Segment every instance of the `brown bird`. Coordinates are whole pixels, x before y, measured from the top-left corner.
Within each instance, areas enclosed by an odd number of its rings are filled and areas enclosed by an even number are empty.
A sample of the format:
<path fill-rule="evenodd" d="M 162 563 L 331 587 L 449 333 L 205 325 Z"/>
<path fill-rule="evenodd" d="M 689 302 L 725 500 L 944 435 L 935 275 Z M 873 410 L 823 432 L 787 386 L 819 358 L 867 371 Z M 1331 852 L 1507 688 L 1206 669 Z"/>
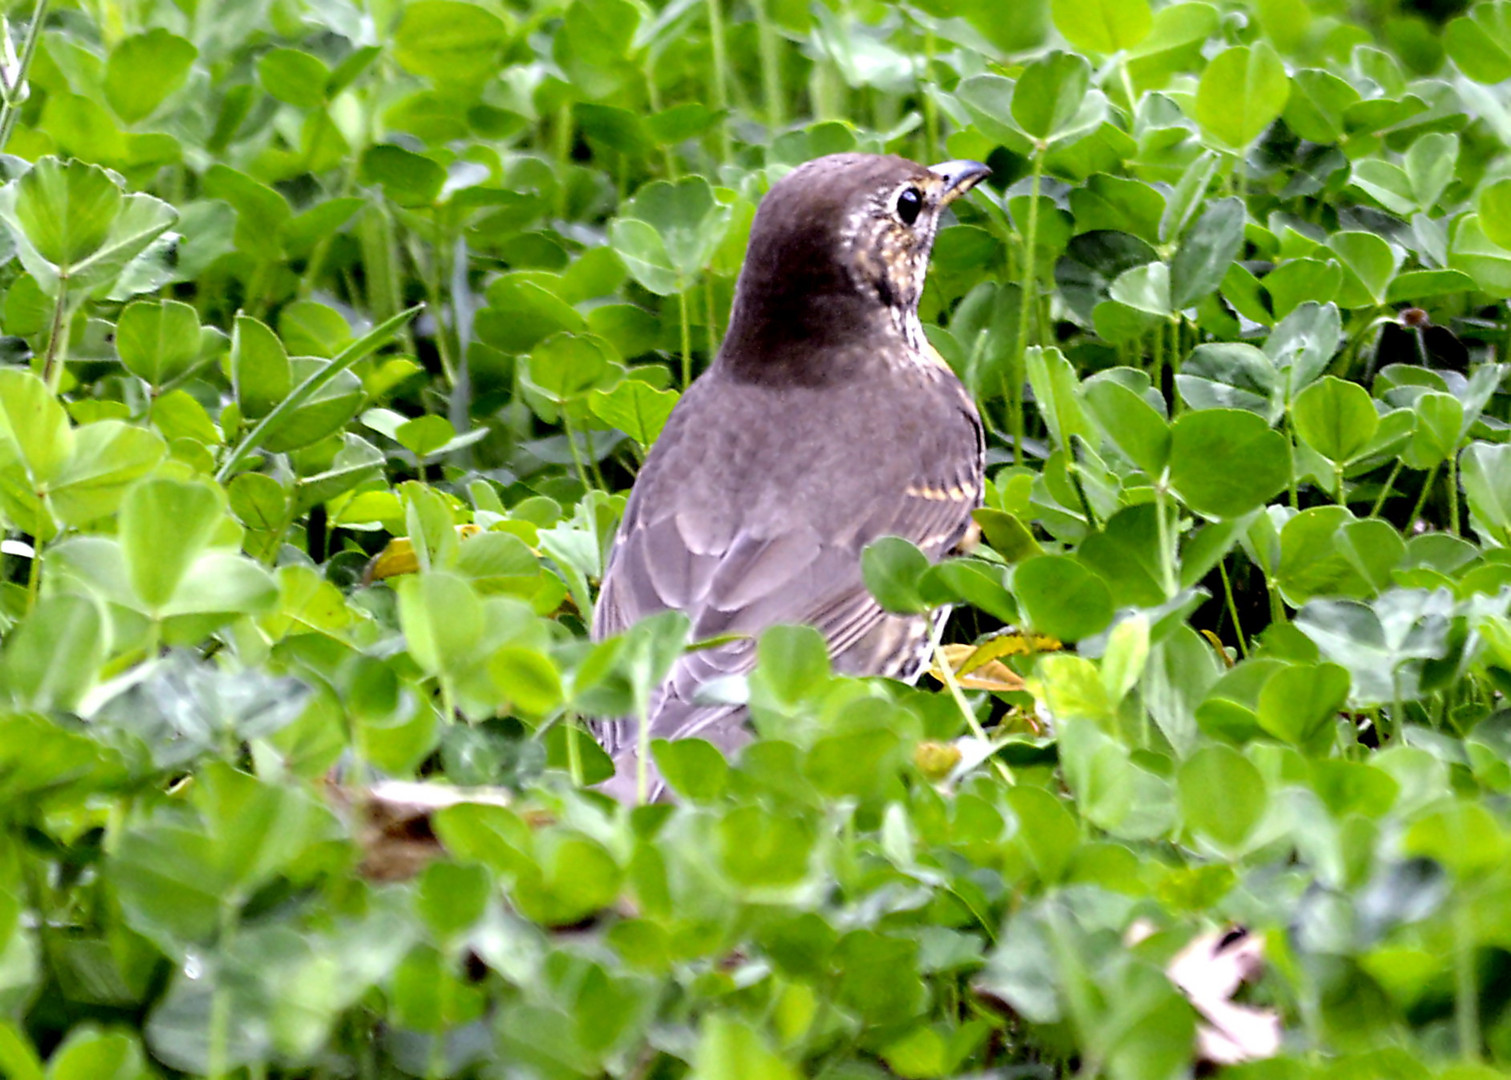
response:
<path fill-rule="evenodd" d="M 774 624 L 811 624 L 823 634 L 836 671 L 916 679 L 929 649 L 929 620 L 885 613 L 862 583 L 861 551 L 882 535 L 904 536 L 937 561 L 965 536 L 983 489 L 984 445 L 978 413 L 965 388 L 926 340 L 916 311 L 941 212 L 990 173 L 982 163 L 956 160 L 928 168 L 894 156 L 837 154 L 806 162 L 775 184 L 759 205 L 736 288 L 729 329 L 713 364 L 682 396 L 636 479 L 606 570 L 591 629 L 595 640 L 619 633 L 642 617 L 672 608 L 688 614 L 694 640 L 739 633 L 748 637 L 682 656 L 650 700 L 650 738 L 701 737 L 730 753 L 750 740 L 744 706 L 700 702 L 700 687 L 753 668 L 756 636 Z M 595 732 L 617 767 L 604 789 L 626 801 L 637 794 L 637 730 L 633 719 L 598 724 Z M 651 769 L 649 797 L 659 797 L 664 785 Z"/>

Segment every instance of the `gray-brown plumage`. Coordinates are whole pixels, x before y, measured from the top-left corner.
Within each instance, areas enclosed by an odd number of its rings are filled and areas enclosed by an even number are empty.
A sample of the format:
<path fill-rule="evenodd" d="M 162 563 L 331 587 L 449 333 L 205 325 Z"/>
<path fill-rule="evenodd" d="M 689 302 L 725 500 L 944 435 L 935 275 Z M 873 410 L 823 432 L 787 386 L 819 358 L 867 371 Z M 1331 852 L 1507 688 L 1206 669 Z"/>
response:
<path fill-rule="evenodd" d="M 650 738 L 702 737 L 729 753 L 749 740 L 743 707 L 699 702 L 699 689 L 715 679 L 750 671 L 758 633 L 776 623 L 805 623 L 820 629 L 838 672 L 916 678 L 929 640 L 926 619 L 885 614 L 863 585 L 859 559 L 864 546 L 884 535 L 904 536 L 937 561 L 964 537 L 982 493 L 983 443 L 978 413 L 960 382 L 925 340 L 916 310 L 940 213 L 989 172 L 974 161 L 927 167 L 891 156 L 841 154 L 808 161 L 774 185 L 758 207 L 727 333 L 714 363 L 683 395 L 635 482 L 605 573 L 592 627 L 595 639 L 618 633 L 646 615 L 675 608 L 690 616 L 694 640 L 739 633 L 747 638 L 683 656 L 651 700 Z M 596 733 L 616 763 L 616 775 L 604 788 L 622 799 L 636 795 L 637 737 L 633 720 L 601 724 Z M 652 771 L 651 797 L 662 788 Z"/>

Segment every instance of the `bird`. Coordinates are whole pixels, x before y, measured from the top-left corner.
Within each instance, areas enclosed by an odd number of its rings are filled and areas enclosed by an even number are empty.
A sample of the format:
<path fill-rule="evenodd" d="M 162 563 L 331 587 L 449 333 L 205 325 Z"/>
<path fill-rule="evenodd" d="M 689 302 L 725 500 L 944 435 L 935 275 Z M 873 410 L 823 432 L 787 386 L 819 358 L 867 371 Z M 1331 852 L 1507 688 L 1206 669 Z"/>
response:
<path fill-rule="evenodd" d="M 925 337 L 917 311 L 933 243 L 945 209 L 991 173 L 981 162 L 957 160 L 927 167 L 896 156 L 844 152 L 804 162 L 775 183 L 757 206 L 723 341 L 711 365 L 684 391 L 638 472 L 605 565 L 591 626 L 592 639 L 602 640 L 659 611 L 680 610 L 690 619 L 692 640 L 729 639 L 682 655 L 648 701 L 648 739 L 700 737 L 730 756 L 752 738 L 744 705 L 700 699 L 700 689 L 754 668 L 756 637 L 773 624 L 807 624 L 820 630 L 837 673 L 915 680 L 924 667 L 934 628 L 928 617 L 890 614 L 882 609 L 862 581 L 861 551 L 880 536 L 901 535 L 937 562 L 966 537 L 983 492 L 985 445 L 979 413 L 966 388 Z M 599 789 L 624 802 L 668 797 L 652 763 L 640 764 L 637 720 L 626 718 L 591 725 L 616 768 Z"/>

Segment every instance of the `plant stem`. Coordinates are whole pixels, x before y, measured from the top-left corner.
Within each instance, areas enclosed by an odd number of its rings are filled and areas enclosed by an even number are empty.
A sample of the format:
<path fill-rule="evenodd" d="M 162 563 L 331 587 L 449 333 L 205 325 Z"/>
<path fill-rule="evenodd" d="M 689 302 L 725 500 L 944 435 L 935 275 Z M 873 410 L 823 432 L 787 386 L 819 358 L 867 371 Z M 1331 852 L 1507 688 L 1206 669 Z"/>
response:
<path fill-rule="evenodd" d="M 1437 476 L 1439 465 L 1434 465 L 1429 471 L 1422 487 L 1417 501 L 1408 520 L 1408 524 L 1404 532 L 1408 539 L 1414 531 L 1431 490 Z"/>
<path fill-rule="evenodd" d="M 1226 564 L 1226 558 L 1218 559 L 1218 566 L 1223 586 L 1226 602 L 1230 617 L 1233 622 L 1235 636 L 1242 657 L 1247 658 L 1249 654 L 1245 636 L 1240 621 L 1237 607 Z"/>
<path fill-rule="evenodd" d="M 228 1042 L 231 1013 L 231 996 L 225 984 L 226 973 L 224 967 L 235 932 L 240 900 L 232 896 L 222 897 L 219 914 L 219 932 L 216 942 L 218 955 L 214 974 L 215 984 L 212 995 L 209 1023 L 207 1057 L 207 1069 L 210 1080 L 221 1080 L 227 1073 Z"/>
<path fill-rule="evenodd" d="M 1368 516 L 1374 518 L 1379 516 L 1387 499 L 1393 490 L 1395 482 L 1403 466 L 1403 460 L 1397 458 L 1387 479 Z"/>
<path fill-rule="evenodd" d="M 686 287 L 683 282 L 679 281 L 678 300 L 681 328 L 682 378 L 682 389 L 685 391 L 692 381 L 691 338 L 689 306 Z"/>
<path fill-rule="evenodd" d="M 579 479 L 583 486 L 585 492 L 594 490 L 594 486 L 588 475 L 585 465 L 577 444 L 575 427 L 570 418 L 569 405 L 564 402 L 561 406 L 562 425 L 569 445 L 569 450 Z"/>
<path fill-rule="evenodd" d="M 1136 93 L 1132 83 L 1125 56 L 1119 63 L 1119 69 L 1121 81 L 1128 103 L 1130 128 L 1136 111 L 1137 99 Z"/>
<path fill-rule="evenodd" d="M 946 619 L 935 619 L 932 611 L 928 616 L 930 623 L 931 652 L 944 684 L 974 737 L 989 745 L 990 740 L 963 694 L 950 663 L 942 648 L 942 631 Z M 1001 778 L 1009 784 L 1015 784 L 1011 769 L 994 755 L 990 759 Z"/>
<path fill-rule="evenodd" d="M 1449 533 L 1456 538 L 1460 535 L 1459 516 L 1459 490 L 1457 460 L 1457 451 L 1450 453 L 1448 457 L 1448 469 L 1447 480 L 1449 504 Z"/>
<path fill-rule="evenodd" d="M 1014 465 L 1023 465 L 1023 443 L 1025 436 L 1025 425 L 1023 391 L 1023 370 L 1025 350 L 1028 344 L 1028 326 L 1036 298 L 1037 259 L 1036 255 L 1038 203 L 1046 149 L 1040 145 L 1034 154 L 1028 214 L 1024 235 L 1025 276 L 1020 304 L 1018 324 L 1018 338 L 1014 350 L 1014 361 L 1009 370 L 1010 387 L 1009 417 L 1014 444 Z"/>
<path fill-rule="evenodd" d="M 16 124 L 23 102 L 15 99 L 27 82 L 29 71 L 46 16 L 49 0 L 37 0 L 20 57 L 14 82 L 6 87 L 0 107 L 0 152 L 6 146 Z"/>
<path fill-rule="evenodd" d="M 1455 1026 L 1461 1057 L 1473 1061 L 1481 1057 L 1481 1034 L 1472 922 L 1467 901 L 1460 896 L 1455 913 Z"/>
<path fill-rule="evenodd" d="M 772 0 L 752 0 L 757 25 L 758 41 L 766 119 L 769 134 L 773 134 L 786 124 L 784 94 L 782 85 L 780 39 L 770 16 L 769 6 Z"/>
<path fill-rule="evenodd" d="M 710 362 L 717 353 L 719 341 L 713 287 L 712 275 L 710 274 L 704 285 L 705 311 L 707 342 L 707 354 Z"/>
<path fill-rule="evenodd" d="M 584 778 L 580 748 L 578 742 L 579 733 L 577 718 L 569 714 L 565 719 L 565 729 L 564 733 L 568 762 L 569 774 L 574 787 L 579 788 L 584 787 Z"/>
<path fill-rule="evenodd" d="M 1177 590 L 1177 580 L 1175 572 L 1175 554 L 1166 513 L 1166 493 L 1162 483 L 1155 483 L 1155 502 L 1157 533 L 1162 588 L 1166 599 L 1173 597 Z"/>
<path fill-rule="evenodd" d="M 728 70 L 722 0 L 706 0 L 708 14 L 712 64 L 712 96 L 715 109 L 723 113 L 728 113 Z M 720 164 L 727 164 L 732 156 L 732 143 L 727 115 L 719 123 Z"/>
<path fill-rule="evenodd" d="M 41 376 L 51 392 L 56 393 L 61 374 L 61 367 L 67 357 L 70 329 L 70 320 L 68 316 L 68 280 L 60 277 L 58 285 L 58 294 L 55 300 L 46 348 L 44 352 Z"/>
<path fill-rule="evenodd" d="M 941 157 L 940 146 L 938 112 L 937 104 L 929 90 L 928 79 L 931 70 L 937 43 L 933 29 L 931 28 L 925 31 L 923 77 L 919 79 L 919 92 L 922 101 L 926 144 L 930 158 Z"/>

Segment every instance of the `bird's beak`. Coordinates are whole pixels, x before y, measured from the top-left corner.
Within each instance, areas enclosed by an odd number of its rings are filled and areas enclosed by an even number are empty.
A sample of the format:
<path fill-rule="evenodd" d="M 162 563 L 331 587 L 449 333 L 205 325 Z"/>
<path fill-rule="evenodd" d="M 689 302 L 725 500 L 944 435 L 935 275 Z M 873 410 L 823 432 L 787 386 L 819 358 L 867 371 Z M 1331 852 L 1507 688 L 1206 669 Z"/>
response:
<path fill-rule="evenodd" d="M 930 166 L 929 171 L 943 180 L 944 186 L 940 196 L 941 203 L 946 205 L 968 192 L 982 180 L 991 173 L 991 168 L 981 163 L 969 160 L 953 160 Z"/>

